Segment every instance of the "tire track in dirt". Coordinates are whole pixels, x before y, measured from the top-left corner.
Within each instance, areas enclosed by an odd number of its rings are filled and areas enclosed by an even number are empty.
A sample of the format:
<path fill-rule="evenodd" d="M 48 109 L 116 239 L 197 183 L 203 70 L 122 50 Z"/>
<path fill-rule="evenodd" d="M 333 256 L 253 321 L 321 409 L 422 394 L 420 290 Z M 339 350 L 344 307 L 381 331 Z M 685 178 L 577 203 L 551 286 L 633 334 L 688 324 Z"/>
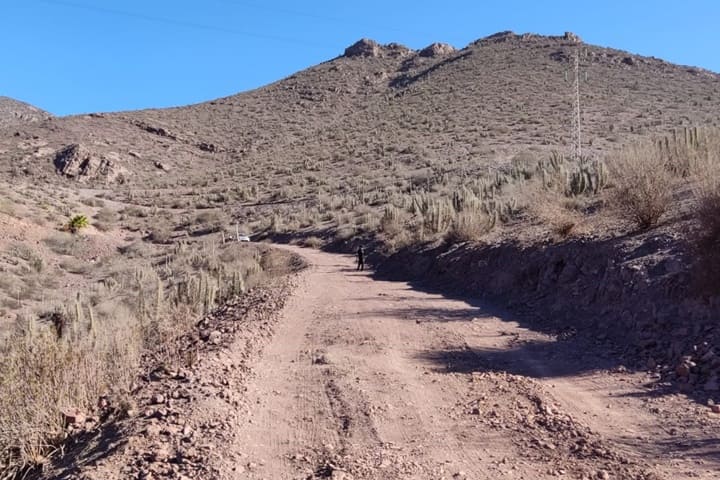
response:
<path fill-rule="evenodd" d="M 347 479 L 512 478 L 611 478 L 615 479 L 714 478 L 718 458 L 696 452 L 696 463 L 680 462 L 671 445 L 653 445 L 653 438 L 665 439 L 663 419 L 652 415 L 636 380 L 597 369 L 584 372 L 560 368 L 573 358 L 572 343 L 564 344 L 496 316 L 475 304 L 414 290 L 404 283 L 372 280 L 367 274 L 353 271 L 352 258 L 287 247 L 306 257 L 312 265 L 286 308 L 274 339 L 253 367 L 257 375 L 247 384 L 248 414 L 237 421 L 235 443 L 225 446 L 242 464 L 229 465 L 223 478 L 282 479 L 343 478 Z M 670 419 L 691 438 L 708 434 L 679 414 Z"/>

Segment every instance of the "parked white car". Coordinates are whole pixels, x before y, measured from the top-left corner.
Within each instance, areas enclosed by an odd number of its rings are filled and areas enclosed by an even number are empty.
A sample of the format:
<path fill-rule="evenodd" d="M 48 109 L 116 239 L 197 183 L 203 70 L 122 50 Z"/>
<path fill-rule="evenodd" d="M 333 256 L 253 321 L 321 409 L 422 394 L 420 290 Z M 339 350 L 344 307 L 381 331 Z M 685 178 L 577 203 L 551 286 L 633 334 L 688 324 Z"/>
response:
<path fill-rule="evenodd" d="M 245 235 L 240 235 L 237 237 L 239 242 L 250 242 L 251 240 L 249 236 Z"/>

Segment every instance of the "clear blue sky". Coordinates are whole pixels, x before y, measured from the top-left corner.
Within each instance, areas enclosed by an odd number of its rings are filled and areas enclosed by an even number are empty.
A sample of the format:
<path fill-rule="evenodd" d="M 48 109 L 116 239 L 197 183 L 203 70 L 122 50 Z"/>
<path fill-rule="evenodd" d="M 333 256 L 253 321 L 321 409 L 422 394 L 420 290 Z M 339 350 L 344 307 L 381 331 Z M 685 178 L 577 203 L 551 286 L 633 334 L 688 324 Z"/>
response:
<path fill-rule="evenodd" d="M 339 1 L 329 0 L 297 2 L 275 0 L 0 0 L 0 94 L 26 101 L 58 115 L 181 105 L 207 100 L 258 87 L 341 54 L 346 46 L 363 37 L 421 48 L 437 40 L 462 47 L 479 38 L 503 30 L 557 35 L 569 30 L 579 34 L 586 42 L 658 57 L 677 63 L 700 66 L 720 73 L 720 0 L 563 1 L 519 0 L 488 1 L 386 0 Z"/>

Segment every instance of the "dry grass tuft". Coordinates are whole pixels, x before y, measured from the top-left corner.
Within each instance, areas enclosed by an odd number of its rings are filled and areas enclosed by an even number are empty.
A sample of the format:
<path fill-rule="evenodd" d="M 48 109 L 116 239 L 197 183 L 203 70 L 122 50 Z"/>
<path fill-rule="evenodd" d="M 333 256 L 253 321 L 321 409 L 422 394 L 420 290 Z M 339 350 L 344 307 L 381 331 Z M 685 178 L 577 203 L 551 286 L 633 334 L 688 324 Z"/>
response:
<path fill-rule="evenodd" d="M 480 209 L 474 210 L 465 210 L 456 214 L 451 227 L 447 234 L 447 238 L 451 243 L 472 242 L 479 240 L 484 235 L 491 231 L 494 225 L 494 219 L 486 213 Z"/>
<path fill-rule="evenodd" d="M 54 325 L 44 324 L 31 319 L 23 319 L 14 334 L 8 338 L 2 348 L 3 359 L 0 365 L 0 450 L 3 456 L 3 465 L 0 470 L 5 475 L 13 475 L 28 469 L 41 467 L 61 445 L 67 435 L 62 411 L 75 409 L 92 413 L 102 395 L 112 395 L 128 390 L 136 371 L 140 353 L 140 333 L 130 316 L 117 313 L 116 317 L 95 325 L 80 316 L 66 316 L 68 324 L 62 332 Z"/>

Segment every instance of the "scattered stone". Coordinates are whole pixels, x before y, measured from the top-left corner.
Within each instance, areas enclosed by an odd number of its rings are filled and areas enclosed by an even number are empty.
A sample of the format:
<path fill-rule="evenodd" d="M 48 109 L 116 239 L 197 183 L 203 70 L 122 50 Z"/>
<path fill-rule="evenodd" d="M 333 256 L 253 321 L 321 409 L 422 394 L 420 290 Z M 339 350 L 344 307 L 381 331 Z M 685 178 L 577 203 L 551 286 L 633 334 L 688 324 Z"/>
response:
<path fill-rule="evenodd" d="M 222 337 L 222 333 L 221 332 L 217 330 L 213 330 L 209 335 L 207 340 L 211 343 L 216 345 L 220 343 Z"/>
<path fill-rule="evenodd" d="M 329 364 L 329 361 L 327 357 L 323 354 L 318 354 L 320 355 L 317 355 L 313 358 L 312 363 L 318 365 L 325 365 Z"/>
<path fill-rule="evenodd" d="M 200 150 L 211 153 L 215 153 L 219 151 L 218 147 L 215 145 L 211 143 L 205 142 L 201 142 L 197 144 L 197 146 Z"/>
<path fill-rule="evenodd" d="M 156 393 L 151 398 L 151 404 L 155 405 L 162 404 L 165 402 L 165 398 L 162 394 Z"/>
<path fill-rule="evenodd" d="M 78 425 L 84 423 L 86 419 L 85 415 L 78 409 L 74 408 L 70 408 L 62 411 L 61 414 L 65 425 Z"/>

